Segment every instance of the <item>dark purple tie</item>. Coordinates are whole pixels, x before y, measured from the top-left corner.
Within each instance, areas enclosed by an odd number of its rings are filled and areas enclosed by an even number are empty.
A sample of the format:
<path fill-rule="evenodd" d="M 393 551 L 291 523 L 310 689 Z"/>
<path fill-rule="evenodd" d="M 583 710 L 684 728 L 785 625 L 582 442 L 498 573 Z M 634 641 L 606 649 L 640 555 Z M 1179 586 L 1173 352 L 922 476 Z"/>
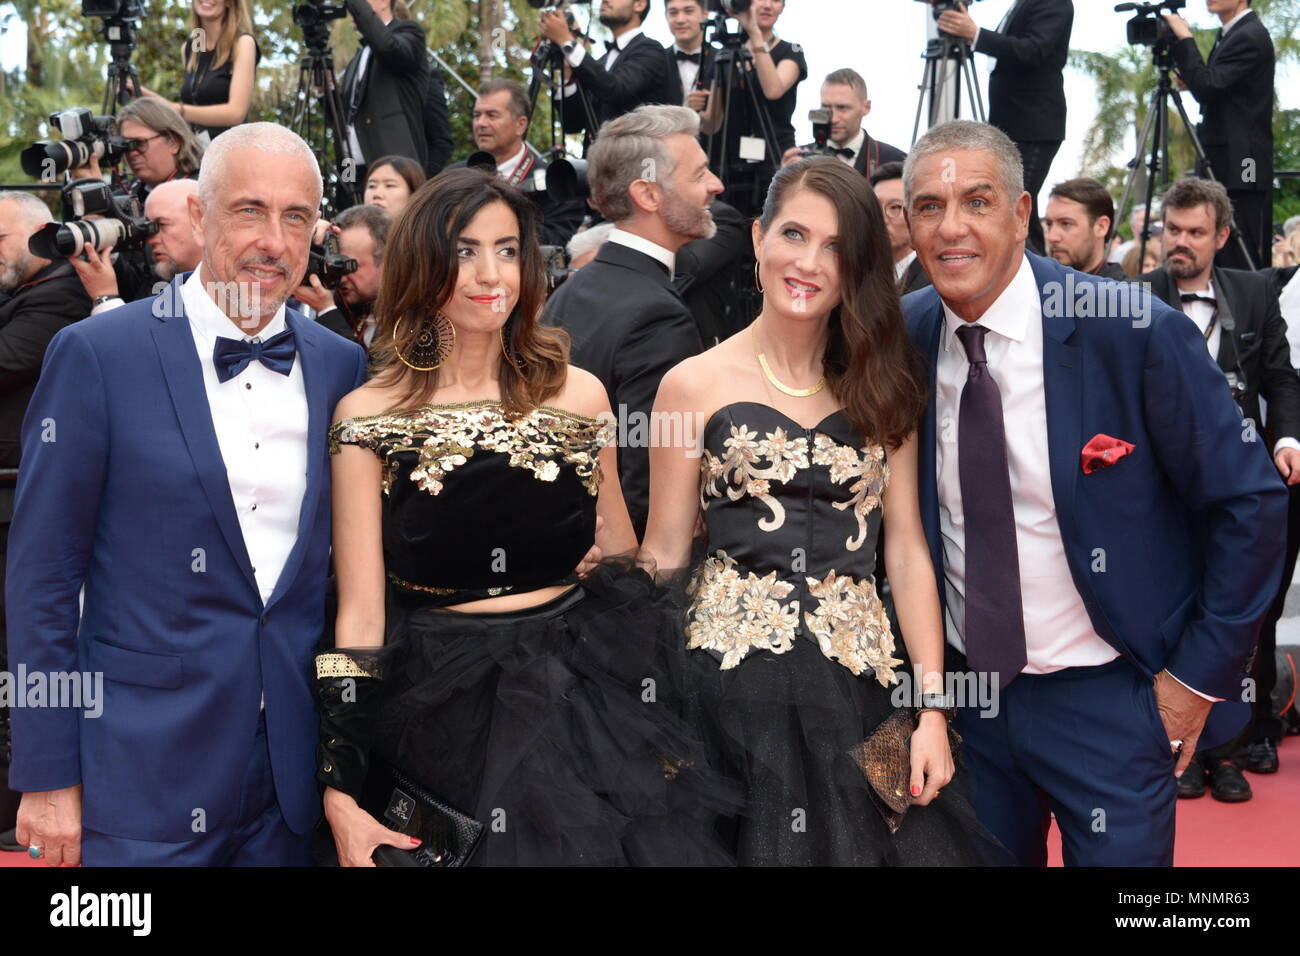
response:
<path fill-rule="evenodd" d="M 960 485 L 965 527 L 965 607 L 964 638 L 967 660 L 973 670 L 995 676 L 1004 689 L 1027 664 L 1015 523 L 1009 477 L 1006 438 L 999 388 L 989 372 L 984 344 L 987 328 L 969 324 L 956 330 L 971 366 L 961 396 L 958 423 L 958 456 Z"/>

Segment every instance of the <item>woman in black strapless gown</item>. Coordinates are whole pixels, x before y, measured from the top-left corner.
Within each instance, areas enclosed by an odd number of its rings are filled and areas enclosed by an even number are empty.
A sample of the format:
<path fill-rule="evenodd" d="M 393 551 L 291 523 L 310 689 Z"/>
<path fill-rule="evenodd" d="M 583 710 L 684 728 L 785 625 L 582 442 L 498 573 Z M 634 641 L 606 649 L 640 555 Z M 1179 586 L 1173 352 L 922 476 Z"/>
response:
<path fill-rule="evenodd" d="M 954 702 L 943 697 L 943 639 L 934 568 L 921 526 L 917 496 L 915 431 L 926 402 L 918 361 L 905 337 L 883 217 L 865 179 L 835 159 L 811 159 L 783 168 L 774 181 L 754 234 L 763 309 L 751 327 L 670 371 L 660 387 L 655 414 L 683 423 L 695 446 L 652 448 L 650 516 L 642 553 L 662 568 L 685 568 L 700 514 L 706 527 L 703 557 L 690 569 L 683 639 L 697 663 L 696 719 L 712 740 L 715 759 L 743 783 L 745 806 L 728 829 L 741 864 L 969 865 L 1009 863 L 1009 857 L 976 820 L 955 770 L 947 723 Z M 877 592 L 874 574 L 881 520 L 888 524 L 885 560 L 903 639 L 897 641 Z"/>
<path fill-rule="evenodd" d="M 471 865 L 599 865 L 724 864 L 732 861 L 713 834 L 716 813 L 734 808 L 734 788 L 708 772 L 703 746 L 680 716 L 672 609 L 630 557 L 605 559 L 578 583 L 574 571 L 596 539 L 605 555 L 630 555 L 637 547 L 619 489 L 605 389 L 592 375 L 568 366 L 565 333 L 536 325 L 545 283 L 532 206 L 519 192 L 476 169 L 447 170 L 418 190 L 391 233 L 377 308 L 376 376 L 340 403 L 332 430 L 335 559 L 339 600 L 334 649 L 316 660 L 323 715 L 319 778 L 325 785 L 325 809 L 343 865 L 368 865 L 378 843 L 413 850 L 409 839 L 382 826 L 358 805 L 377 756 L 486 828 Z"/>

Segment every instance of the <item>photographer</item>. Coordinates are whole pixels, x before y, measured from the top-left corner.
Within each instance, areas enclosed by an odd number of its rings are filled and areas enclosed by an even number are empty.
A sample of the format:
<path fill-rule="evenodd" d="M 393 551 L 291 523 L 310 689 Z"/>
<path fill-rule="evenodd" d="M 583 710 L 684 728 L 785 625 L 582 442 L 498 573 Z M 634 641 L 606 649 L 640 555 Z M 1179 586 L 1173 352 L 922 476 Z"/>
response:
<path fill-rule="evenodd" d="M 1113 199 L 1103 185 L 1095 179 L 1080 177 L 1056 184 L 1050 192 L 1044 222 L 1048 254 L 1063 264 L 1079 271 L 1112 279 L 1123 280 L 1127 277 L 1120 264 L 1107 261 L 1105 255 L 1106 243 L 1112 230 L 1115 214 Z"/>
<path fill-rule="evenodd" d="M 975 51 L 994 57 L 998 61 L 989 78 L 989 123 L 1002 130 L 1015 142 L 1021 154 L 1024 168 L 1024 185 L 1032 200 L 1028 242 L 1033 252 L 1043 253 L 1044 239 L 1037 199 L 1065 135 L 1066 117 L 1063 70 L 1067 62 L 1074 12 L 1072 0 L 1018 0 L 995 32 L 977 26 L 962 3 L 941 13 L 937 23 L 942 32 L 971 41 Z"/>
<path fill-rule="evenodd" d="M 197 138 L 205 145 L 225 130 L 246 121 L 255 87 L 255 72 L 262 54 L 253 34 L 253 27 L 245 0 L 192 0 L 189 22 L 189 34 L 182 48 L 184 73 L 179 102 L 166 101 L 190 124 Z M 146 96 L 162 98 L 151 90 L 141 87 Z"/>
<path fill-rule="evenodd" d="M 599 22 L 614 34 L 605 54 L 598 58 L 592 57 L 574 35 L 563 12 L 553 9 L 543 11 L 540 20 L 542 34 L 561 50 L 565 59 L 564 76 L 566 85 L 562 97 L 563 128 L 566 133 L 584 132 L 587 144 L 592 141 L 601 125 L 642 105 L 659 102 L 663 96 L 667 62 L 664 49 L 659 43 L 643 33 L 642 27 L 652 0 L 603 0 Z M 597 127 L 589 130 L 587 117 L 578 97 L 579 87 L 588 99 Z"/>
<path fill-rule="evenodd" d="M 704 43 L 703 26 L 707 18 L 706 0 L 667 0 L 666 9 L 667 21 L 675 42 L 666 52 L 666 79 L 663 102 L 672 105 L 687 106 L 699 112 L 705 109 L 708 101 L 707 78 L 712 75 L 716 52 L 712 47 Z"/>
<path fill-rule="evenodd" d="M 1236 223 L 1253 262 L 1244 261 L 1235 234 L 1215 258 L 1221 266 L 1244 269 L 1265 267 L 1270 264 L 1272 192 L 1274 172 L 1272 117 L 1275 71 L 1275 53 L 1269 32 L 1250 8 L 1250 0 L 1207 0 L 1208 11 L 1217 14 L 1222 24 L 1208 61 L 1203 60 L 1188 24 L 1178 15 L 1165 15 L 1165 20 L 1176 39 L 1172 52 L 1183 83 L 1200 105 L 1203 114 L 1198 134 L 1214 177 L 1225 185 L 1235 213 Z M 1207 170 L 1200 168 L 1197 175 L 1208 176 Z"/>
<path fill-rule="evenodd" d="M 1288 486 L 1300 485 L 1300 379 L 1291 363 L 1287 331 L 1274 281 L 1268 274 L 1216 266 L 1215 254 L 1228 240 L 1232 209 L 1225 187 L 1217 181 L 1188 177 L 1173 182 L 1163 198 L 1165 268 L 1140 276 L 1137 282 L 1149 282 L 1152 293 L 1181 310 L 1198 326 L 1210 353 L 1229 380 L 1242 415 L 1254 426 L 1243 434 L 1243 440 L 1265 442 L 1260 399 L 1267 403 L 1269 450 L 1276 469 Z M 1251 800 L 1252 792 L 1237 763 L 1250 736 L 1249 729 L 1234 741 L 1196 754 L 1177 783 L 1179 798 L 1203 797 L 1208 783 L 1214 798 L 1228 803 Z M 1275 651 L 1262 640 L 1256 651 L 1256 664 L 1262 654 L 1272 658 Z M 1272 767 L 1276 769 L 1276 750 L 1272 751 Z"/>
<path fill-rule="evenodd" d="M 581 224 L 586 214 L 586 204 L 582 199 L 562 201 L 534 189 L 539 174 L 544 174 L 548 166 L 541 154 L 524 139 L 528 124 L 528 93 L 518 82 L 504 78 L 488 80 L 479 89 L 473 112 L 472 131 L 477 150 L 491 154 L 499 177 L 526 192 L 540 213 L 539 239 L 542 244 L 561 246 L 566 244 Z M 465 166 L 467 161 L 459 161 L 452 168 Z"/>
<path fill-rule="evenodd" d="M 830 113 L 830 129 L 828 145 L 835 149 L 840 159 L 870 179 L 878 168 L 889 163 L 902 163 L 906 158 L 905 152 L 889 144 L 872 139 L 863 127 L 863 119 L 872 111 L 865 80 L 855 70 L 844 68 L 833 72 L 826 77 L 821 89 L 821 108 Z M 813 153 L 815 143 L 787 150 L 782 157 L 782 165 L 787 165 Z"/>
<path fill-rule="evenodd" d="M 344 337 L 353 339 L 369 349 L 373 339 L 375 326 L 372 314 L 374 301 L 377 297 L 382 273 L 382 259 L 392 218 L 385 210 L 373 205 L 358 205 L 345 210 L 334 219 L 331 230 L 337 237 L 339 255 L 357 260 L 357 269 L 342 278 L 336 290 L 332 292 L 323 285 L 318 275 L 309 275 L 308 280 L 295 291 L 294 297 L 317 311 L 317 321 Z"/>
<path fill-rule="evenodd" d="M 152 267 L 150 273 L 127 298 L 132 301 L 159 294 L 159 283 L 167 283 L 176 275 L 194 270 L 201 259 L 202 250 L 189 215 L 188 199 L 199 191 L 195 180 L 175 180 L 160 185 L 153 190 L 144 205 L 144 216 L 158 223 L 158 232 L 146 238 L 146 243 L 152 255 Z M 119 283 L 112 264 L 114 253 L 110 248 L 98 252 L 90 243 L 86 243 L 82 253 L 69 259 L 92 302 L 91 314 L 97 314 L 124 305 L 124 299 L 119 293 Z"/>
<path fill-rule="evenodd" d="M 124 187 L 131 196 L 143 203 L 152 189 L 162 182 L 197 176 L 203 150 L 190 128 L 177 111 L 161 99 L 146 97 L 131 102 L 117 114 L 117 131 L 122 138 L 135 141 L 137 145 L 125 153 L 126 163 L 134 177 L 125 182 Z M 97 158 L 93 156 L 87 165 L 71 171 L 71 178 L 91 177 L 103 178 Z"/>
<path fill-rule="evenodd" d="M 33 256 L 28 249 L 29 236 L 54 218 L 44 203 L 33 194 L 15 191 L 0 191 L 0 467 L 11 468 L 19 466 L 21 425 L 41 368 L 47 345 L 59 329 L 90 314 L 90 302 L 69 264 Z M 0 842 L 13 849 L 17 802 L 4 785 L 8 777 L 8 712 L 0 706 L 0 832 Z M 3 590 L 9 528 L 14 506 L 14 487 L 0 484 L 0 595 Z M 0 670 L 8 670 L 3 601 L 0 597 Z"/>
<path fill-rule="evenodd" d="M 348 137 L 359 181 L 363 181 L 367 163 L 384 155 L 397 154 L 417 160 L 422 168 L 429 169 L 428 136 L 426 129 L 426 96 L 429 90 L 429 66 L 424 28 L 410 17 L 402 0 L 346 0 L 346 6 L 362 36 L 362 46 L 344 70 L 341 82 L 341 99 L 348 126 Z"/>

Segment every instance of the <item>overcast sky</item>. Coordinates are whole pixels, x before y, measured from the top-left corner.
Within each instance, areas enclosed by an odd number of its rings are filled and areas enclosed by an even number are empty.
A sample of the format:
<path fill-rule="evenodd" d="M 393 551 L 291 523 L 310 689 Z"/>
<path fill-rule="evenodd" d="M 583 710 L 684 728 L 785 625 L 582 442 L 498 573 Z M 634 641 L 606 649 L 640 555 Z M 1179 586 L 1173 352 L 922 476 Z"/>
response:
<path fill-rule="evenodd" d="M 806 113 L 819 105 L 820 79 L 835 69 L 851 66 L 865 76 L 874 108 L 865 123 L 873 136 L 904 149 L 910 144 L 922 73 L 928 6 L 915 0 L 790 0 L 777 28 L 778 35 L 803 45 L 809 66 L 810 78 L 801 84 L 795 117 L 796 133 L 801 143 L 812 139 Z M 1084 136 L 1095 114 L 1095 89 L 1090 78 L 1066 68 L 1067 138 L 1055 161 L 1046 186 L 1078 174 Z M 1131 14 L 1114 13 L 1110 0 L 1076 0 L 1071 48 L 1110 52 L 1125 44 L 1125 23 Z M 0 38 L 0 61 L 9 69 L 22 62 L 25 46 L 25 30 L 17 25 Z M 971 14 L 982 27 L 996 28 L 1013 0 L 979 0 L 971 5 Z M 1277 87 L 1283 107 L 1300 108 L 1300 86 L 1294 72 L 1278 74 Z M 667 45 L 671 40 L 664 15 L 665 0 L 655 0 L 646 31 Z M 1205 10 L 1205 0 L 1189 0 L 1185 14 L 1195 26 L 1217 26 L 1219 21 Z M 995 61 L 977 54 L 975 60 L 982 91 L 987 94 L 987 73 Z M 1195 101 L 1185 94 L 1188 111 L 1195 120 L 1200 114 Z M 1134 147 L 1131 135 L 1123 150 L 1127 157 Z M 579 8 L 579 19 L 585 20 L 586 11 Z"/>

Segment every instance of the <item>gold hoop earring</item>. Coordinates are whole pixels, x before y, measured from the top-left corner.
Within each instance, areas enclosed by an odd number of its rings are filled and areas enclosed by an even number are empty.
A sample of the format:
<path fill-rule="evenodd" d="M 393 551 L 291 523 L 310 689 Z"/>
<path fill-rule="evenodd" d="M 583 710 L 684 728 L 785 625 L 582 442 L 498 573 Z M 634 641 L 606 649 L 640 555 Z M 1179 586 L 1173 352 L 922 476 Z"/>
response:
<path fill-rule="evenodd" d="M 432 321 L 425 324 L 418 333 L 413 343 L 414 362 L 403 354 L 398 343 L 402 320 L 395 323 L 392 338 L 394 352 L 402 363 L 412 370 L 424 372 L 436 370 L 447 360 L 455 343 L 456 335 L 454 325 L 440 312 L 435 315 Z M 433 360 L 435 364 L 425 364 Z"/>
<path fill-rule="evenodd" d="M 758 292 L 762 293 L 765 291 L 760 278 L 759 269 L 759 264 L 756 260 L 754 270 L 755 284 Z"/>
<path fill-rule="evenodd" d="M 523 363 L 514 344 L 514 331 L 513 326 L 514 318 L 512 315 L 499 330 L 502 352 L 507 362 L 518 372 L 523 373 Z M 507 329 L 511 331 L 507 336 Z"/>

